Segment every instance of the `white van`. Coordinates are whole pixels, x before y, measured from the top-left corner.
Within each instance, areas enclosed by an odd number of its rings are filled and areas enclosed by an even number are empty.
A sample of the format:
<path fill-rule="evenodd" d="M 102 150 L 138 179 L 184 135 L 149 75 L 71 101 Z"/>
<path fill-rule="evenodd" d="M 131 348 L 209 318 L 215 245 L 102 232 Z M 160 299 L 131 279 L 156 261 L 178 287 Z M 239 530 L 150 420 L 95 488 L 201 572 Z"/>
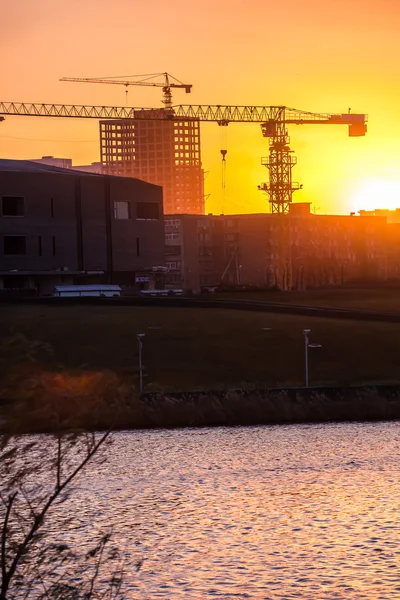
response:
<path fill-rule="evenodd" d="M 53 296 L 58 297 L 119 297 L 121 294 L 121 288 L 119 285 L 101 284 L 91 284 L 89 285 L 66 285 L 56 286 L 53 291 Z"/>

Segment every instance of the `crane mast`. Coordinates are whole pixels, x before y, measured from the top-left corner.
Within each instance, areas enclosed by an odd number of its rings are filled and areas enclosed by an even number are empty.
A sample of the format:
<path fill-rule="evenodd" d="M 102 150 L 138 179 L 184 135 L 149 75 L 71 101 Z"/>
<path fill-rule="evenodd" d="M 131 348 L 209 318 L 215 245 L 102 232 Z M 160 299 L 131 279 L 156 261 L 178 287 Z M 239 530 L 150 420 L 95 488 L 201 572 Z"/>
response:
<path fill-rule="evenodd" d="M 257 187 L 268 194 L 271 207 L 271 212 L 278 215 L 279 223 L 279 253 L 280 261 L 279 272 L 276 276 L 282 291 L 290 290 L 292 286 L 291 241 L 290 230 L 285 216 L 289 211 L 293 193 L 303 187 L 292 181 L 292 170 L 297 162 L 289 145 L 290 141 L 284 119 L 278 122 L 272 121 L 262 124 L 262 135 L 269 138 L 269 156 L 261 159 L 261 164 L 269 170 L 269 181 Z"/>

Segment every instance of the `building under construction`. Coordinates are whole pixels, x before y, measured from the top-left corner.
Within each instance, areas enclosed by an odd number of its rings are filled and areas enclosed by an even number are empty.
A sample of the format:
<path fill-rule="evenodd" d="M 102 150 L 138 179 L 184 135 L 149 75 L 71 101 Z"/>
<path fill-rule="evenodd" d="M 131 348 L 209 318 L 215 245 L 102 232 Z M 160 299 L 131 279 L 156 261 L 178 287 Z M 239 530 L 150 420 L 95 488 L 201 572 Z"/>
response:
<path fill-rule="evenodd" d="M 204 214 L 204 175 L 201 164 L 200 143 L 200 122 L 196 119 L 180 119 L 172 118 L 156 120 L 146 120 L 146 110 L 135 111 L 135 118 L 128 119 L 100 121 L 101 160 L 104 172 L 108 174 L 137 178 L 163 187 L 164 212 L 172 214 Z M 165 110 L 160 108 L 160 113 Z"/>

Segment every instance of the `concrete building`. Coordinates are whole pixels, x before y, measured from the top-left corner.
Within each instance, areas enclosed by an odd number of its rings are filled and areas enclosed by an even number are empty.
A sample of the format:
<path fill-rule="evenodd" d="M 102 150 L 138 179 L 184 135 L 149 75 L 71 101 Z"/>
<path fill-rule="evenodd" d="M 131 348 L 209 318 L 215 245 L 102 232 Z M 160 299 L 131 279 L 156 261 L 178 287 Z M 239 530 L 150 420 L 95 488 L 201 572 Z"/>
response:
<path fill-rule="evenodd" d="M 59 168 L 68 169 L 72 168 L 72 159 L 68 158 L 61 158 L 52 156 L 44 156 L 40 159 L 30 159 L 29 162 L 33 162 L 42 164 Z"/>
<path fill-rule="evenodd" d="M 0 160 L 0 288 L 35 288 L 41 294 L 51 293 L 56 284 L 87 283 L 114 283 L 134 287 L 157 287 L 162 285 L 160 270 L 164 265 L 164 232 L 162 191 L 160 187 L 135 179 L 100 175 L 59 168 L 27 161 Z"/>
<path fill-rule="evenodd" d="M 386 279 L 392 281 L 400 281 L 400 222 L 392 221 L 388 223 L 386 235 L 386 246 L 387 248 L 385 264 L 385 269 Z M 396 209 L 400 212 L 400 209 Z"/>
<path fill-rule="evenodd" d="M 223 221 L 217 217 L 212 216 L 188 215 L 176 215 L 165 216 L 165 248 L 166 266 L 168 270 L 166 277 L 166 285 L 172 288 L 179 287 L 196 291 L 208 286 L 212 287 L 219 285 L 221 278 L 221 270 L 223 263 L 223 249 L 222 233 Z"/>
<path fill-rule="evenodd" d="M 395 209 L 378 209 L 367 211 L 369 210 L 360 210 L 358 215 L 365 217 L 367 216 L 384 217 L 386 218 L 388 224 L 400 223 L 400 207 Z"/>
<path fill-rule="evenodd" d="M 145 120 L 146 112 L 142 110 L 136 119 L 100 121 L 101 162 L 105 173 L 127 177 L 136 177 L 163 187 L 165 213 L 194 214 L 204 214 L 204 175 L 201 163 L 200 132 L 200 122 L 195 119 L 182 121 L 177 119 L 159 120 Z"/>
<path fill-rule="evenodd" d="M 101 174 L 105 174 L 102 166 L 101 162 L 93 162 L 89 165 L 79 165 L 73 166 L 73 169 L 76 170 L 83 172 Z"/>
<path fill-rule="evenodd" d="M 282 223 L 277 215 L 263 213 L 238 215 L 165 215 L 166 264 L 169 270 L 166 280 L 168 286 L 178 286 L 197 291 L 205 287 L 228 286 L 251 286 L 264 288 L 279 285 L 279 278 Z M 285 219 L 285 231 L 291 251 L 292 286 L 301 289 L 326 285 L 339 285 L 353 279 L 383 280 L 387 275 L 387 225 L 385 217 L 366 216 L 320 215 L 311 214 L 308 203 L 292 204 L 289 215 Z"/>
<path fill-rule="evenodd" d="M 53 166 L 66 169 L 72 169 L 80 171 L 101 174 L 103 174 L 103 170 L 101 162 L 94 162 L 89 165 L 72 165 L 72 159 L 68 158 L 59 158 L 51 156 L 44 156 L 40 159 L 31 159 L 30 162 L 34 162 L 50 166 Z"/>

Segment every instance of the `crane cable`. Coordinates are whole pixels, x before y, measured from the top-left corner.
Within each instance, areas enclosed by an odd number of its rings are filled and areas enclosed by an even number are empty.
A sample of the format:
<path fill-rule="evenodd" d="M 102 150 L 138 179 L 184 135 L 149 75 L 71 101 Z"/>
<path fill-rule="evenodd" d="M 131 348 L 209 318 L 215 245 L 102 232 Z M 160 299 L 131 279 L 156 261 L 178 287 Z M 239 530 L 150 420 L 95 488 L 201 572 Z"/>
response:
<path fill-rule="evenodd" d="M 226 181 L 226 158 L 227 150 L 225 149 L 221 149 L 220 152 L 222 156 L 222 206 L 221 213 L 224 214 L 225 195 Z"/>
<path fill-rule="evenodd" d="M 220 153 L 222 157 L 221 168 L 221 178 L 222 176 L 221 185 L 221 214 L 224 214 L 225 209 L 226 191 L 226 159 L 228 143 L 228 122 L 221 122 L 220 125 L 220 149 L 221 147 Z"/>

